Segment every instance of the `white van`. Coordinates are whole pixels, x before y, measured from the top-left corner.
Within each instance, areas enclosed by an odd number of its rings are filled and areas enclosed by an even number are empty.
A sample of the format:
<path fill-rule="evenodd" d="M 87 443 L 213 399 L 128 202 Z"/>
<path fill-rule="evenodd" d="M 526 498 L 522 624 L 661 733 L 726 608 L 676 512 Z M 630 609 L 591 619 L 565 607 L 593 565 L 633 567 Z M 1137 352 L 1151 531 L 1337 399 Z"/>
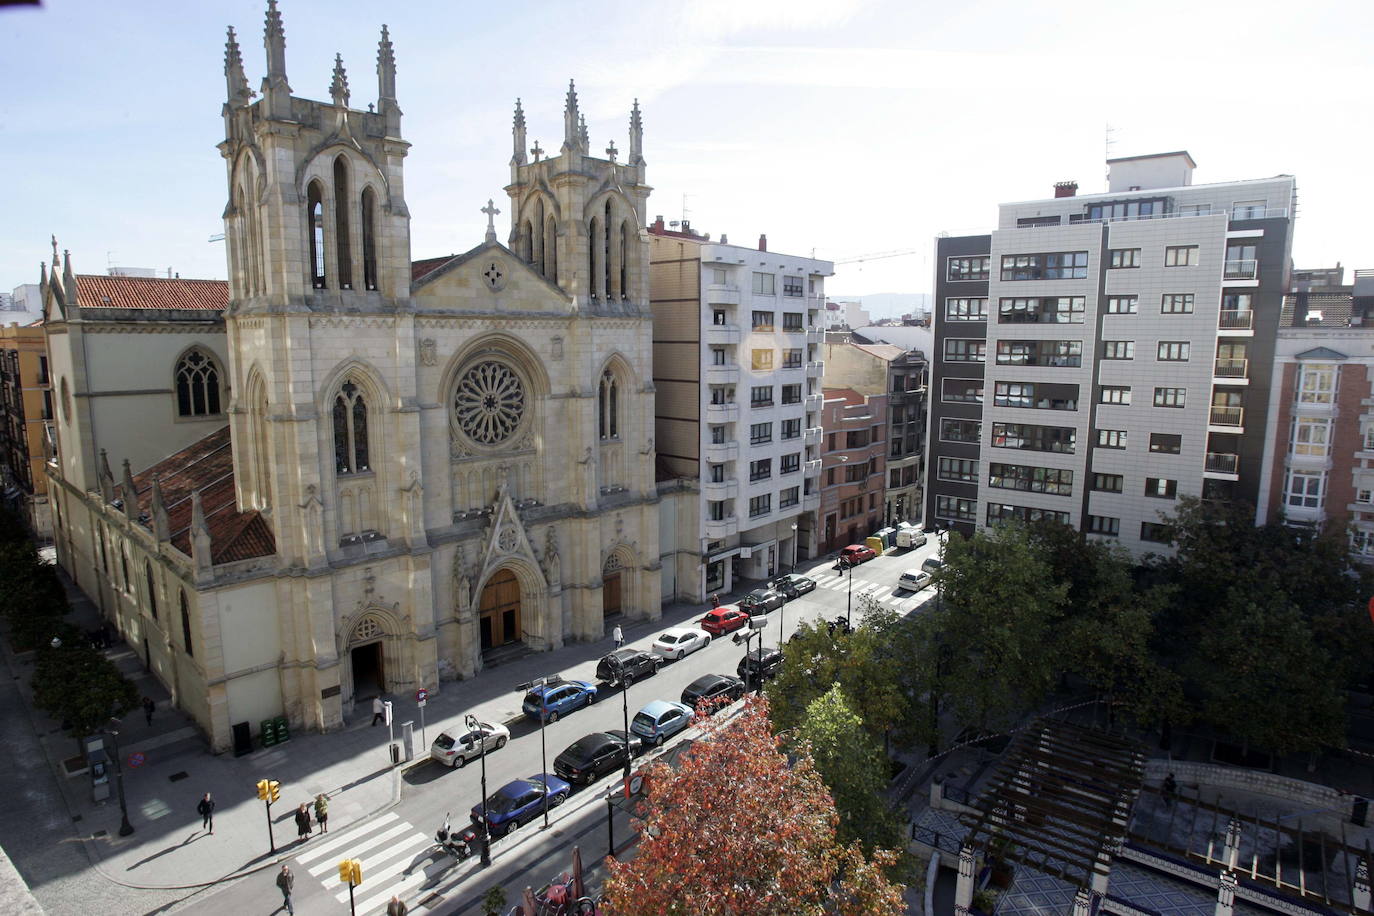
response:
<path fill-rule="evenodd" d="M 895 538 L 897 548 L 911 548 L 924 546 L 928 539 L 926 533 L 921 529 L 905 527 L 898 529 Z"/>

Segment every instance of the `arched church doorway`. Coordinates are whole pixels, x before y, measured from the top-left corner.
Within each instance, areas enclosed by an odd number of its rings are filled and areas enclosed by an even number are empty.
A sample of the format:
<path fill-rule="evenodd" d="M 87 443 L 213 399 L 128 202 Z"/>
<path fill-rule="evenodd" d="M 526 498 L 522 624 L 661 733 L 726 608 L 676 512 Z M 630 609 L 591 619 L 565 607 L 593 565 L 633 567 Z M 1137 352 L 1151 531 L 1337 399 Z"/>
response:
<path fill-rule="evenodd" d="M 515 574 L 506 568 L 497 572 L 488 580 L 481 593 L 479 617 L 481 648 L 484 651 L 521 641 L 521 589 Z"/>
<path fill-rule="evenodd" d="M 379 622 L 373 619 L 365 619 L 355 628 L 350 653 L 353 693 L 355 699 L 386 693 L 385 682 L 383 644 L 383 630 Z"/>
<path fill-rule="evenodd" d="M 602 593 L 603 603 L 603 618 L 608 617 L 622 613 L 622 571 L 619 556 L 613 553 L 607 560 L 603 569 Z"/>

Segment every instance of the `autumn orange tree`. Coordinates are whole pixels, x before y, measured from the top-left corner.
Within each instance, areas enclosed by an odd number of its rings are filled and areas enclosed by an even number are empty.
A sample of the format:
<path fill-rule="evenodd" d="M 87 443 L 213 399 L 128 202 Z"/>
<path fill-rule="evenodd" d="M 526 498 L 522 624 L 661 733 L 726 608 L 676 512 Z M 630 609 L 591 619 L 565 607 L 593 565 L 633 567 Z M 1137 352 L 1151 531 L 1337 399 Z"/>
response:
<path fill-rule="evenodd" d="M 679 759 L 675 770 L 658 763 L 649 770 L 646 795 L 636 821 L 641 833 L 633 858 L 624 862 L 609 858 L 604 911 L 612 916 L 770 916 L 897 916 L 905 911 L 901 886 L 890 883 L 883 872 L 896 860 L 896 854 L 882 849 L 866 858 L 857 843 L 842 847 L 836 840 L 837 814 L 832 800 L 806 752 L 787 758 L 770 726 L 766 700 L 752 697 L 734 721 L 700 720 L 704 733 Z"/>

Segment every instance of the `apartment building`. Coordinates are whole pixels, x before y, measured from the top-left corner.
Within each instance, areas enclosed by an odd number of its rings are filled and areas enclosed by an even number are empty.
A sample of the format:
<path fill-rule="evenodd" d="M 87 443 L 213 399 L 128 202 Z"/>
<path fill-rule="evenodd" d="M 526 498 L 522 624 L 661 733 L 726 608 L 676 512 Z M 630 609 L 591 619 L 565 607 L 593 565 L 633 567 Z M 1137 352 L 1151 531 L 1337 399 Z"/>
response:
<path fill-rule="evenodd" d="M 701 570 L 698 597 L 734 588 L 739 581 L 766 578 L 817 552 L 816 513 L 820 506 L 822 375 L 824 280 L 834 272 L 830 262 L 768 251 L 764 236 L 756 249 L 712 241 L 683 222 L 680 229 L 666 228 L 661 217 L 649 228 L 656 412 L 655 446 L 662 474 L 700 480 L 701 520 L 695 532 L 678 532 L 693 539 Z"/>
<path fill-rule="evenodd" d="M 52 522 L 47 493 L 47 480 L 43 470 L 46 458 L 50 422 L 53 418 L 53 398 L 44 330 L 40 321 L 0 326 L 0 445 L 6 476 L 3 495 L 6 505 L 22 518 L 36 538 L 45 541 L 52 537 Z"/>
<path fill-rule="evenodd" d="M 822 526 L 821 552 L 830 552 L 854 543 L 862 543 L 866 536 L 883 527 L 888 395 L 884 393 L 865 395 L 851 388 L 826 388 L 822 424 L 825 431 L 825 445 L 822 457 L 824 473 L 820 511 Z"/>
<path fill-rule="evenodd" d="M 1054 519 L 1118 541 L 1136 554 L 1163 549 L 1161 519 L 1184 493 L 1259 501 L 1274 344 L 1288 278 L 1295 183 L 1291 176 L 1193 185 L 1194 161 L 1185 151 L 1109 160 L 1109 191 L 1080 197 L 1073 181 L 1057 184 L 1054 198 L 1001 204 L 997 230 L 985 235 L 938 239 L 930 481 L 926 523 L 965 531 L 1006 518 Z"/>
<path fill-rule="evenodd" d="M 1367 562 L 1374 562 L 1374 270 L 1356 270 L 1353 285 L 1345 285 L 1339 266 L 1333 271 L 1294 271 L 1293 292 L 1286 298 L 1278 332 L 1269 410 L 1273 419 L 1264 464 L 1260 521 L 1280 521 L 1297 525 L 1348 524 L 1355 554 Z"/>
<path fill-rule="evenodd" d="M 886 479 L 882 526 L 889 526 L 901 521 L 918 521 L 921 517 L 926 439 L 926 404 L 928 365 L 923 352 L 885 343 L 856 343 L 833 333 L 828 334 L 824 350 L 827 383 L 835 387 L 850 388 L 865 396 L 887 393 L 887 412 L 890 421 L 887 434 Z"/>

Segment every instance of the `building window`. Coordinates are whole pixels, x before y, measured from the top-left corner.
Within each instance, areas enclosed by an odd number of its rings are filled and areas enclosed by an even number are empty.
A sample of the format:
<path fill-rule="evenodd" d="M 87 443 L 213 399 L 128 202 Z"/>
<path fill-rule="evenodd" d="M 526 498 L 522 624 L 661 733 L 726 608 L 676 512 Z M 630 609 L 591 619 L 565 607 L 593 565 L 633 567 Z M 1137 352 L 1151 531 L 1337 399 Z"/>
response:
<path fill-rule="evenodd" d="M 973 499 L 961 498 L 939 495 L 936 500 L 936 517 L 944 520 L 965 521 L 971 522 L 976 520 L 977 501 Z"/>
<path fill-rule="evenodd" d="M 952 257 L 947 260 L 947 279 L 951 281 L 989 280 L 990 257 L 986 256 L 980 257 Z"/>
<path fill-rule="evenodd" d="M 985 362 L 986 354 L 986 341 L 978 339 L 947 338 L 944 342 L 944 357 L 946 361 L 973 362 Z"/>
<path fill-rule="evenodd" d="M 1253 294 L 1247 293 L 1229 293 L 1222 296 L 1222 310 L 1228 312 L 1250 312 L 1252 308 Z"/>
<path fill-rule="evenodd" d="M 1138 268 L 1140 264 L 1140 248 L 1131 248 L 1129 249 L 1110 249 L 1109 269 Z"/>
<path fill-rule="evenodd" d="M 1351 548 L 1354 553 L 1366 558 L 1374 557 L 1374 531 L 1356 529 L 1351 531 Z"/>
<path fill-rule="evenodd" d="M 993 423 L 991 443 L 993 447 L 1072 454 L 1076 452 L 1076 430 L 1071 427 L 1056 427 L 1015 423 Z"/>
<path fill-rule="evenodd" d="M 1127 386 L 1103 386 L 1100 390 L 1099 403 L 1125 406 L 1129 406 L 1131 402 L 1131 388 Z"/>
<path fill-rule="evenodd" d="M 783 440 L 789 440 L 799 438 L 802 434 L 801 418 L 783 419 L 780 425 L 780 438 Z"/>
<path fill-rule="evenodd" d="M 999 323 L 1040 323 L 1083 324 L 1085 317 L 1085 296 L 1065 296 L 1061 297 L 1004 298 L 999 301 Z"/>
<path fill-rule="evenodd" d="M 327 281 L 326 275 L 324 215 L 322 186 L 316 181 L 312 181 L 307 190 L 308 233 L 310 270 L 313 289 L 324 289 Z"/>
<path fill-rule="evenodd" d="M 728 270 L 721 268 L 712 268 L 712 285 L 727 285 L 729 281 Z"/>
<path fill-rule="evenodd" d="M 727 365 L 727 358 L 726 349 L 719 347 L 711 347 L 711 353 L 712 365 L 719 366 Z"/>
<path fill-rule="evenodd" d="M 763 273 L 753 272 L 752 288 L 752 292 L 757 295 L 775 295 L 775 275 L 768 273 Z"/>
<path fill-rule="evenodd" d="M 1325 474 L 1324 472 L 1311 472 L 1289 469 L 1285 489 L 1285 502 L 1289 507 L 1311 509 L 1320 508 Z"/>
<path fill-rule="evenodd" d="M 721 406 L 735 403 L 735 389 L 731 386 L 711 386 L 710 391 L 710 404 L 714 406 Z"/>
<path fill-rule="evenodd" d="M 937 467 L 937 479 L 966 483 L 978 483 L 979 461 L 975 459 L 967 459 L 939 457 Z"/>
<path fill-rule="evenodd" d="M 1161 304 L 1161 312 L 1165 314 L 1190 314 L 1194 312 L 1194 294 L 1176 294 L 1163 294 Z"/>
<path fill-rule="evenodd" d="M 1102 360 L 1132 360 L 1134 356 L 1134 341 L 1104 340 L 1103 346 Z"/>
<path fill-rule="evenodd" d="M 725 481 L 725 465 L 720 463 L 710 463 L 708 466 L 708 482 L 720 483 Z"/>
<path fill-rule="evenodd" d="M 941 418 L 940 437 L 941 441 L 975 443 L 979 441 L 981 430 L 981 422 L 974 420 L 965 420 L 946 418 Z"/>
<path fill-rule="evenodd" d="M 781 401 L 782 405 L 787 405 L 800 403 L 802 399 L 802 389 L 800 384 L 786 384 L 782 386 Z"/>
<path fill-rule="evenodd" d="M 1099 429 L 1097 432 L 1097 446 L 1101 448 L 1120 449 L 1125 449 L 1127 446 L 1127 431 L 1121 430 Z"/>
<path fill-rule="evenodd" d="M 870 443 L 869 435 L 867 430 L 854 430 L 846 433 L 846 449 L 851 449 L 866 447 Z"/>
<path fill-rule="evenodd" d="M 798 276 L 783 276 L 783 294 L 785 297 L 800 298 L 804 295 L 803 290 L 802 278 Z"/>
<path fill-rule="evenodd" d="M 994 406 L 1017 408 L 1033 408 L 1035 404 L 1035 387 L 1033 383 L 995 382 Z"/>
<path fill-rule="evenodd" d="M 774 331 L 774 313 L 771 311 L 756 310 L 752 312 L 752 328 L 756 331 Z"/>
<path fill-rule="evenodd" d="M 1018 490 L 1056 495 L 1072 495 L 1073 470 L 1069 470 L 998 463 L 990 463 L 989 467 L 988 486 L 994 488 Z"/>
<path fill-rule="evenodd" d="M 367 408 L 362 391 L 349 379 L 344 382 L 334 400 L 333 413 L 333 425 L 336 467 L 336 472 L 341 475 L 364 472 L 370 470 Z"/>
<path fill-rule="evenodd" d="M 784 489 L 779 492 L 779 508 L 782 509 L 793 507 L 800 503 L 800 488 L 796 486 Z"/>
<path fill-rule="evenodd" d="M 780 465 L 779 470 L 780 474 L 785 474 L 797 472 L 800 468 L 800 461 L 801 457 L 800 453 L 793 453 L 780 456 Z"/>
<path fill-rule="evenodd" d="M 1175 499 L 1177 482 L 1173 480 L 1160 478 L 1145 478 L 1144 496 L 1156 498 Z"/>
<path fill-rule="evenodd" d="M 722 521 L 729 517 L 726 510 L 726 501 L 722 500 L 708 501 L 708 520 L 713 521 Z"/>
<path fill-rule="evenodd" d="M 773 395 L 774 389 L 772 385 L 754 386 L 751 389 L 751 408 L 771 407 L 774 403 L 774 399 Z"/>
<path fill-rule="evenodd" d="M 1167 524 L 1148 522 L 1141 522 L 1140 540 L 1148 542 L 1167 544 L 1172 541 L 1172 530 Z"/>
<path fill-rule="evenodd" d="M 804 361 L 803 352 L 801 348 L 791 348 L 783 350 L 783 361 L 782 368 L 789 369 L 802 368 Z"/>
<path fill-rule="evenodd" d="M 1301 364 L 1296 399 L 1298 403 L 1328 405 L 1332 403 L 1336 376 L 1336 366 L 1331 364 Z"/>
<path fill-rule="evenodd" d="M 987 321 L 987 298 L 946 298 L 945 303 L 945 321 Z"/>
<path fill-rule="evenodd" d="M 727 323 L 726 313 L 724 309 L 712 309 L 712 324 L 715 326 L 725 326 Z"/>
<path fill-rule="evenodd" d="M 1155 387 L 1153 397 L 1153 407 L 1179 408 L 1185 407 L 1186 389 L 1169 387 Z"/>
<path fill-rule="evenodd" d="M 196 348 L 186 353 L 177 364 L 175 373 L 178 415 L 182 417 L 196 417 L 217 415 L 221 413 L 220 390 L 217 365 L 203 350 Z"/>
<path fill-rule="evenodd" d="M 1173 434 L 1151 433 L 1149 443 L 1149 452 L 1159 454 L 1181 454 L 1181 435 Z"/>
<path fill-rule="evenodd" d="M 751 366 L 754 371 L 763 371 L 772 370 L 774 365 L 774 351 L 771 349 L 755 349 L 751 351 Z"/>
<path fill-rule="evenodd" d="M 757 445 L 770 442 L 772 441 L 772 422 L 759 423 L 752 424 L 750 428 L 751 432 L 751 445 Z"/>
<path fill-rule="evenodd" d="M 1165 256 L 1165 267 L 1195 266 L 1199 265 L 1199 246 L 1192 245 L 1190 246 L 1172 246 L 1166 247 Z"/>
<path fill-rule="evenodd" d="M 1128 296 L 1112 296 L 1108 297 L 1106 310 L 1107 314 L 1136 314 L 1138 305 L 1138 297 L 1133 295 Z"/>
<path fill-rule="evenodd" d="M 1331 420 L 1322 418 L 1295 417 L 1292 422 L 1291 435 L 1292 453 L 1296 455 L 1320 457 L 1328 454 L 1329 433 Z"/>
<path fill-rule="evenodd" d="M 154 577 L 150 562 L 145 560 L 145 577 L 149 610 L 154 620 L 158 619 L 158 611 L 156 589 Z"/>
<path fill-rule="evenodd" d="M 1087 275 L 1088 251 L 1003 255 L 1001 261 L 1001 281 L 1035 280 L 1084 279 Z"/>
<path fill-rule="evenodd" d="M 183 636 L 183 646 L 188 657 L 194 657 L 191 625 L 188 604 L 185 591 L 181 589 L 180 596 L 180 613 Z"/>
<path fill-rule="evenodd" d="M 1051 521 L 1066 525 L 1070 523 L 1069 514 L 1065 512 L 996 503 L 989 503 L 987 509 L 987 524 L 994 524 L 1001 521 L 1013 519 L 1032 523 L 1042 521 Z"/>
<path fill-rule="evenodd" d="M 998 365 L 1039 366 L 1065 368 L 1077 368 L 1081 366 L 1082 341 L 1076 340 L 998 340 L 997 345 L 996 361 Z"/>
<path fill-rule="evenodd" d="M 771 478 L 772 474 L 772 458 L 765 458 L 756 460 L 750 462 L 749 471 L 749 477 L 751 482 Z"/>
<path fill-rule="evenodd" d="M 942 380 L 942 401 L 953 403 L 976 403 L 981 404 L 983 400 L 984 384 L 981 379 L 955 379 L 947 378 Z"/>
<path fill-rule="evenodd" d="M 785 331 L 800 331 L 804 330 L 802 313 L 783 312 L 783 327 Z"/>
<path fill-rule="evenodd" d="M 1091 488 L 1093 491 L 1117 493 L 1123 492 L 1124 476 L 1116 474 L 1094 473 L 1092 477 L 1092 484 Z"/>
<path fill-rule="evenodd" d="M 751 497 L 749 505 L 749 514 L 752 519 L 767 514 L 771 511 L 771 494 L 764 494 L 757 496 Z"/>
<path fill-rule="evenodd" d="M 1086 209 L 1087 218 L 1092 221 L 1111 221 L 1127 219 L 1148 219 L 1165 213 L 1166 199 L 1135 200 L 1111 202 L 1089 205 Z"/>
<path fill-rule="evenodd" d="M 599 436 L 601 440 L 618 439 L 618 383 L 613 373 L 609 369 L 604 371 L 600 383 L 598 400 L 599 420 Z"/>
<path fill-rule="evenodd" d="M 1157 354 L 1157 361 L 1188 361 L 1190 356 L 1190 343 L 1185 341 L 1162 341 L 1158 343 Z"/>
<path fill-rule="evenodd" d="M 1090 515 L 1087 518 L 1087 532 L 1094 534 L 1114 537 L 1119 536 L 1120 518 Z"/>

